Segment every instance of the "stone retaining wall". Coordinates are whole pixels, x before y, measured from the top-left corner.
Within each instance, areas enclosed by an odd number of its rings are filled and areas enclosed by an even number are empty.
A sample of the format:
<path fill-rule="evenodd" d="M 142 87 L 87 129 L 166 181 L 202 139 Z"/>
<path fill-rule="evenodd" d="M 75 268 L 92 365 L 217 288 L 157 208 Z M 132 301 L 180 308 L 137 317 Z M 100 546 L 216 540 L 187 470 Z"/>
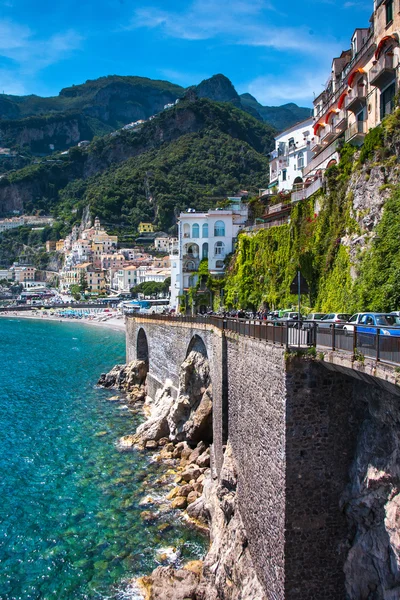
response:
<path fill-rule="evenodd" d="M 267 600 L 346 600 L 344 566 L 352 540 L 341 499 L 346 488 L 351 487 L 352 466 L 355 462 L 360 433 L 368 411 L 366 399 L 368 386 L 374 385 L 374 378 L 368 375 L 368 381 L 354 377 L 350 369 L 305 357 L 286 356 L 282 347 L 220 331 L 211 326 L 129 319 L 127 339 L 128 359 L 136 358 L 135 341 L 139 328 L 143 327 L 149 342 L 149 368 L 150 394 L 169 377 L 177 389 L 177 372 L 195 335 L 200 336 L 206 347 L 211 369 L 213 396 L 214 471 L 219 475 L 223 457 L 224 445 L 229 437 L 238 471 L 237 502 L 247 535 L 246 539 L 259 580 L 263 583 Z M 377 382 L 375 395 L 381 403 L 397 400 L 391 392 L 390 383 Z"/>

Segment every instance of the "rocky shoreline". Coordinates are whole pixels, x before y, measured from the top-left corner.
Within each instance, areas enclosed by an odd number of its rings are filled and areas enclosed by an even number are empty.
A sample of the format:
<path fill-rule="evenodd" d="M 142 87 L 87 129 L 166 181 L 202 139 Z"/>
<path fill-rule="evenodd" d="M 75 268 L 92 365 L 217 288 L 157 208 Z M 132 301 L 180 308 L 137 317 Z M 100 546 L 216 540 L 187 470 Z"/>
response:
<path fill-rule="evenodd" d="M 118 441 L 119 451 L 152 451 L 154 460 L 163 461 L 169 469 L 167 473 L 174 476 L 173 488 L 165 495 L 172 508 L 182 510 L 191 525 L 199 528 L 210 536 L 210 547 L 204 561 L 192 561 L 178 569 L 168 566 L 159 566 L 152 573 L 132 582 L 139 587 L 145 600 L 256 600 L 265 600 L 265 595 L 255 573 L 248 549 L 248 542 L 236 502 L 237 473 L 230 446 L 226 448 L 223 468 L 219 480 L 213 478 L 210 466 L 212 437 L 212 388 L 208 361 L 200 352 L 192 351 L 181 366 L 179 377 L 179 392 L 177 398 L 172 395 L 171 384 L 168 380 L 153 400 L 146 395 L 147 364 L 142 361 L 134 361 L 126 365 L 118 365 L 99 378 L 98 386 L 123 391 L 129 404 L 136 405 L 140 403 L 147 418 L 134 434 L 125 436 Z M 141 515 L 144 522 L 152 517 L 152 510 L 145 510 Z"/>

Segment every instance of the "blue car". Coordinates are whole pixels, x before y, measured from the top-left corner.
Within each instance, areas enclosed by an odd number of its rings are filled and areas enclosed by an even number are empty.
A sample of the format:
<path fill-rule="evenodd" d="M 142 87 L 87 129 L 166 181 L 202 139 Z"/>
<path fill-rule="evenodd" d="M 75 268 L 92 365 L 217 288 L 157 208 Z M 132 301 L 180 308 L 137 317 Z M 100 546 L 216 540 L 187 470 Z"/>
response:
<path fill-rule="evenodd" d="M 360 320 L 357 326 L 357 334 L 363 333 L 372 335 L 376 335 L 379 328 L 380 335 L 389 336 L 395 336 L 400 337 L 400 324 L 399 317 L 393 314 L 383 313 L 365 313 Z"/>

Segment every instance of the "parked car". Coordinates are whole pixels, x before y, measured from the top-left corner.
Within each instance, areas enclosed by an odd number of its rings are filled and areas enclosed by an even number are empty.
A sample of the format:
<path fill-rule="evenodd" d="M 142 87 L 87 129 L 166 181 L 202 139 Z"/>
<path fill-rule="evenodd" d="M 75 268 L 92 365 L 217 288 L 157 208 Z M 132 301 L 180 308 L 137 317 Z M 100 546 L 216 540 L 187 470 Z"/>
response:
<path fill-rule="evenodd" d="M 318 324 L 318 328 L 332 328 L 332 326 L 336 325 L 340 326 L 348 321 L 351 315 L 346 313 L 329 313 L 324 316 Z"/>
<path fill-rule="evenodd" d="M 354 331 L 354 325 L 358 325 L 360 322 L 365 313 L 357 313 L 353 315 L 352 315 L 348 321 L 343 327 L 344 330 L 349 333 Z"/>
<path fill-rule="evenodd" d="M 311 313 L 305 317 L 305 321 L 302 328 L 309 329 L 313 326 L 313 323 L 318 323 L 322 318 L 326 316 L 326 313 Z"/>
<path fill-rule="evenodd" d="M 362 317 L 357 328 L 357 333 L 375 335 L 379 328 L 379 334 L 387 336 L 396 336 L 400 337 L 400 326 L 399 319 L 396 315 L 387 313 L 365 313 Z"/>

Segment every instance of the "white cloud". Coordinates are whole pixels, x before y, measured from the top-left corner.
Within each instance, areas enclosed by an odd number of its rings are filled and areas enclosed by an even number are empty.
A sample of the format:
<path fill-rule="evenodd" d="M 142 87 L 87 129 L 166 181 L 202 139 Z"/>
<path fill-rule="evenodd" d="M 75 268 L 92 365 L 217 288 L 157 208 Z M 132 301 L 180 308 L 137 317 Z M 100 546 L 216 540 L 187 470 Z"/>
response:
<path fill-rule="evenodd" d="M 131 22 L 125 29 L 134 29 L 138 28 L 159 29 L 164 35 L 175 38 L 194 41 L 198 40 L 217 39 L 229 44 L 266 47 L 277 49 L 281 51 L 296 51 L 308 54 L 317 52 L 326 56 L 331 56 L 340 49 L 337 41 L 317 37 L 306 27 L 273 26 L 268 19 L 268 14 L 278 12 L 271 3 L 260 0 L 255 0 L 251 3 L 240 0 L 218 0 L 195 0 L 186 12 L 181 13 L 150 7 L 137 9 Z"/>
<path fill-rule="evenodd" d="M 39 39 L 31 29 L 18 23 L 8 20 L 0 20 L 0 57 L 10 60 L 13 65 L 8 69 L 4 67 L 1 73 L 0 86 L 10 93 L 16 93 L 14 89 L 21 89 L 20 84 L 13 84 L 13 78 L 21 79 L 37 73 L 44 68 L 61 60 L 80 47 L 83 38 L 77 32 L 70 30 L 52 35 L 46 39 Z"/>

